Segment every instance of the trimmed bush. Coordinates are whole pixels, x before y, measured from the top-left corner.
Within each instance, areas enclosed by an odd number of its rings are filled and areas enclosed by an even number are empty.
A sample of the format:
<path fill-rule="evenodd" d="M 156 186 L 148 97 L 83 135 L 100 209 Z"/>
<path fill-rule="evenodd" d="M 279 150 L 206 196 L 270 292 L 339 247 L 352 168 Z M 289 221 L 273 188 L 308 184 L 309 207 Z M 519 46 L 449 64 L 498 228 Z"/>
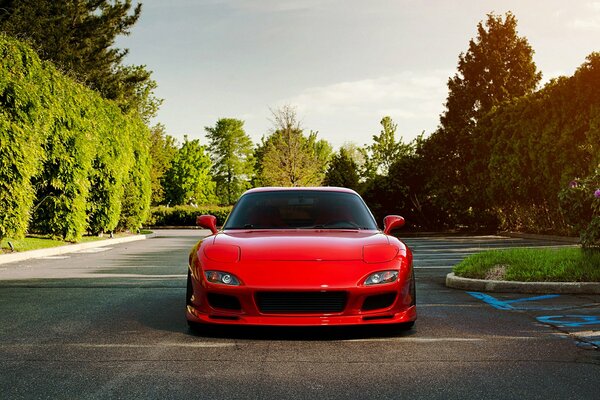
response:
<path fill-rule="evenodd" d="M 22 43 L 12 40 L 7 40 L 0 35 L 0 239 L 7 236 L 18 238 L 22 237 L 27 229 L 30 217 L 30 211 L 34 203 L 35 193 L 30 181 L 37 172 L 43 155 L 41 147 L 44 137 L 39 133 L 45 131 L 45 115 L 41 97 L 34 82 L 41 79 L 42 68 L 40 60 Z"/>
<path fill-rule="evenodd" d="M 123 230 L 135 231 L 141 227 L 143 222 L 148 218 L 151 198 L 151 185 L 150 170 L 151 160 L 149 154 L 149 142 L 145 135 L 132 135 L 131 140 L 137 142 L 135 146 L 133 168 L 130 169 L 128 179 L 125 185 L 125 191 L 123 199 L 123 208 L 119 224 L 119 229 Z"/>
<path fill-rule="evenodd" d="M 197 216 L 207 214 L 213 215 L 217 217 L 217 224 L 222 226 L 231 211 L 232 207 L 208 206 L 203 207 L 185 206 L 186 205 L 172 207 L 160 206 L 152 208 L 150 214 L 151 214 L 147 221 L 147 225 L 154 226 L 196 226 L 196 220 Z"/>
<path fill-rule="evenodd" d="M 0 236 L 22 237 L 28 229 L 30 218 L 33 231 L 50 234 L 71 241 L 77 241 L 87 229 L 95 233 L 114 230 L 119 222 L 124 229 L 138 229 L 148 212 L 150 196 L 149 175 L 150 162 L 148 153 L 149 131 L 137 114 L 123 114 L 116 103 L 103 99 L 99 94 L 81 85 L 62 74 L 49 62 L 41 62 L 33 50 L 17 40 L 0 35 L 0 179 Z"/>

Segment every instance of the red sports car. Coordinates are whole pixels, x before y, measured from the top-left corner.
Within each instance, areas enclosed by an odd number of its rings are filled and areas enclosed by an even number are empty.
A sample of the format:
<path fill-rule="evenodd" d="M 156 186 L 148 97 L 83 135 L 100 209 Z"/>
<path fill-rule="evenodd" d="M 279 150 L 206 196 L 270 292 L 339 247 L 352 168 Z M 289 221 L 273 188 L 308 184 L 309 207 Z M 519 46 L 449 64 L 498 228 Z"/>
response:
<path fill-rule="evenodd" d="M 384 231 L 379 230 L 375 220 L 361 197 L 354 191 L 344 188 L 322 187 L 318 188 L 256 188 L 244 193 L 234 207 L 221 230 L 216 230 L 216 217 L 207 215 L 198 217 L 198 225 L 210 229 L 213 234 L 199 241 L 190 254 L 187 286 L 186 313 L 188 323 L 193 327 L 204 324 L 305 326 L 336 325 L 395 324 L 403 328 L 411 328 L 416 319 L 415 288 L 411 250 L 389 232 L 405 224 L 401 216 L 387 216 L 384 220 Z"/>

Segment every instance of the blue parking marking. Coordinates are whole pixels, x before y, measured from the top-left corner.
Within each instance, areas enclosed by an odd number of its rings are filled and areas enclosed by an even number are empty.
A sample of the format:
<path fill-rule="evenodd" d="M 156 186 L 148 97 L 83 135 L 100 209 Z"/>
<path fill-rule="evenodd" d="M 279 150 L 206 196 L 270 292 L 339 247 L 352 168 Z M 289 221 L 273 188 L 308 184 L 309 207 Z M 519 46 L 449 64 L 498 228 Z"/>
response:
<path fill-rule="evenodd" d="M 561 295 L 555 294 L 547 294 L 549 295 L 544 295 L 532 297 L 517 299 L 510 300 L 506 300 L 503 302 L 508 303 L 514 303 L 528 301 L 533 301 L 547 299 L 559 297 Z"/>
<path fill-rule="evenodd" d="M 478 292 L 466 292 L 476 298 L 485 302 L 491 306 L 497 309 L 504 310 L 515 310 L 515 308 L 510 304 L 515 303 L 547 299 L 559 297 L 561 295 L 555 294 L 544 295 L 538 296 L 530 297 L 508 300 L 499 300 L 494 297 L 484 293 Z"/>
<path fill-rule="evenodd" d="M 552 316 L 541 316 L 536 318 L 540 322 L 555 325 L 561 327 L 577 327 L 591 325 L 600 325 L 600 317 L 591 315 L 556 315 Z"/>
<path fill-rule="evenodd" d="M 504 310 L 514 310 L 514 308 L 504 301 L 499 300 L 491 296 L 484 293 L 478 292 L 466 292 L 476 298 L 485 302 L 493 307 L 497 309 Z"/>

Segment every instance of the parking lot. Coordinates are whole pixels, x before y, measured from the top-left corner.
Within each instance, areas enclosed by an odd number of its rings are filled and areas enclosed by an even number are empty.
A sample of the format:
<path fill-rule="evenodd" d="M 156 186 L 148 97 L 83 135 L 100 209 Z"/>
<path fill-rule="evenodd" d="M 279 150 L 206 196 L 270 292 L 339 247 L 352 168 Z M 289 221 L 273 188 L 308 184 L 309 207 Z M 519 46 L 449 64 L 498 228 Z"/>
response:
<path fill-rule="evenodd" d="M 536 325 L 540 324 L 546 327 L 554 334 L 574 341 L 576 345 L 583 348 L 596 349 L 600 348 L 600 310 L 599 297 L 592 295 L 563 295 L 553 294 L 541 295 L 486 293 L 465 291 L 465 293 L 499 311 L 522 313 L 530 317 Z M 548 240 L 537 240 L 491 236 L 439 236 L 435 237 L 409 238 L 404 240 L 415 252 L 415 267 L 418 271 L 417 276 L 422 280 L 442 284 L 446 273 L 451 272 L 452 266 L 470 254 L 491 249 L 499 249 L 513 247 L 548 248 L 569 246 L 563 242 Z"/>
<path fill-rule="evenodd" d="M 598 398 L 597 379 L 600 374 L 600 354 L 598 347 L 600 295 L 538 295 L 467 292 L 444 287 L 445 276 L 453 265 L 468 254 L 492 248 L 523 246 L 561 246 L 565 243 L 486 236 L 445 236 L 411 237 L 405 240 L 415 253 L 419 319 L 411 332 L 398 333 L 378 328 L 346 329 L 219 329 L 203 335 L 189 332 L 183 316 L 187 251 L 205 231 L 160 231 L 155 239 L 0 266 L 0 386 L 3 398 L 269 398 L 495 398 Z"/>

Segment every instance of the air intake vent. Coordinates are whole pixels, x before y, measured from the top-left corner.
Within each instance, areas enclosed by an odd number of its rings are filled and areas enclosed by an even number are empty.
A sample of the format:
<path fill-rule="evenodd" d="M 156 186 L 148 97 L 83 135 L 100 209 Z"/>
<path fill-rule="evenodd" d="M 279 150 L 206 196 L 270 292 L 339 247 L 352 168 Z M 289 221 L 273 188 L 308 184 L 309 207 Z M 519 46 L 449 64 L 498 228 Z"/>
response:
<path fill-rule="evenodd" d="M 241 305 L 237 297 L 226 295 L 214 293 L 208 293 L 207 298 L 210 306 L 216 309 L 237 310 L 241 310 Z"/>
<path fill-rule="evenodd" d="M 362 311 L 369 311 L 379 309 L 387 308 L 391 306 L 395 300 L 397 294 L 394 292 L 390 293 L 375 295 L 369 296 L 365 299 L 362 307 Z"/>
<path fill-rule="evenodd" d="M 339 291 L 337 292 L 260 292 L 256 293 L 255 298 L 258 308 L 261 313 L 304 313 L 308 314 L 315 313 L 339 313 L 343 311 L 345 307 L 347 299 L 346 292 Z"/>

